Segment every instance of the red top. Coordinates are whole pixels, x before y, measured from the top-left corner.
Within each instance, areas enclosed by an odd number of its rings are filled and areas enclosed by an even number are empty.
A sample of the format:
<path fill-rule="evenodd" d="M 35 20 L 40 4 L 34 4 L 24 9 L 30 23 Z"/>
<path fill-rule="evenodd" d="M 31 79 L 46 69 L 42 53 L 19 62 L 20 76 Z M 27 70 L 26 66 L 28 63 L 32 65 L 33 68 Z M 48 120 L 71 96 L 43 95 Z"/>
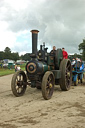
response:
<path fill-rule="evenodd" d="M 66 59 L 68 58 L 68 53 L 66 51 L 62 51 L 63 55 L 63 58 Z"/>

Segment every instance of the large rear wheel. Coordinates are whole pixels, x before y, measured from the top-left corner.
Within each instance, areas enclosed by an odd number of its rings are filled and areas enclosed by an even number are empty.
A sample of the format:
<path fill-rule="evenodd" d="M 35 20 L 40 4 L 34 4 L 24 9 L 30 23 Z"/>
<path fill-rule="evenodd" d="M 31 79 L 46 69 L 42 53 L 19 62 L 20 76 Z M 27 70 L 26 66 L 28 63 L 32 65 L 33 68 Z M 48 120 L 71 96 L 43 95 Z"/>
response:
<path fill-rule="evenodd" d="M 61 90 L 65 91 L 69 90 L 72 82 L 72 72 L 71 63 L 69 59 L 63 59 L 60 64 L 61 76 L 60 80 L 60 84 Z"/>
<path fill-rule="evenodd" d="M 24 71 L 19 71 L 17 72 L 13 75 L 11 83 L 11 87 L 13 94 L 17 97 L 22 96 L 25 92 L 27 86 L 26 81 L 27 83 L 27 79 L 25 74 Z"/>
<path fill-rule="evenodd" d="M 47 71 L 44 75 L 42 81 L 42 94 L 45 100 L 47 100 L 51 98 L 53 94 L 55 81 L 54 75 L 51 71 Z"/>

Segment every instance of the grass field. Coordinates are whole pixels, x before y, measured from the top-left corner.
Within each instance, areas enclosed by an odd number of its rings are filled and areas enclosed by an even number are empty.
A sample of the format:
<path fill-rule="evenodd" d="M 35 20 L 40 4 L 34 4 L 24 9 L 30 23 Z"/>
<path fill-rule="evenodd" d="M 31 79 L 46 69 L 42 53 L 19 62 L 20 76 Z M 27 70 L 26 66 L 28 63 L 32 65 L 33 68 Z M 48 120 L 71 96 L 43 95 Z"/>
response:
<path fill-rule="evenodd" d="M 0 68 L 0 77 L 6 75 L 12 74 L 15 73 L 15 69 L 10 69 L 4 68 Z M 21 70 L 25 71 L 23 70 L 25 70 L 25 65 L 27 64 L 24 64 L 20 65 Z"/>

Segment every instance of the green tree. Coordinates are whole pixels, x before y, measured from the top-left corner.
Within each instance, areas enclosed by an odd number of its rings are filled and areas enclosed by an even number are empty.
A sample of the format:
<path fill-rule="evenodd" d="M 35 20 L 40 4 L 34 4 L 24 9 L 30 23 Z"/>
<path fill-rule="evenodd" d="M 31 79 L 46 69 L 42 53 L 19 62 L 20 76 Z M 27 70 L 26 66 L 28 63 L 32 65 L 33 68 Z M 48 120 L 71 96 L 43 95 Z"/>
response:
<path fill-rule="evenodd" d="M 4 51 L 6 53 L 11 53 L 11 49 L 8 47 L 6 47 Z"/>
<path fill-rule="evenodd" d="M 4 59 L 12 59 L 11 53 L 11 49 L 8 47 L 6 47 L 4 51 Z"/>
<path fill-rule="evenodd" d="M 2 51 L 0 51 L 0 60 L 3 60 L 4 58 L 4 52 Z"/>
<path fill-rule="evenodd" d="M 82 60 L 82 55 L 75 53 L 73 54 L 75 55 L 69 55 L 68 57 L 71 61 L 74 57 L 74 59 L 77 58 L 81 58 Z"/>
<path fill-rule="evenodd" d="M 79 44 L 79 50 L 82 50 L 81 56 L 82 54 L 82 60 L 85 60 L 85 39 L 83 39 L 83 42 Z"/>
<path fill-rule="evenodd" d="M 14 53 L 11 53 L 11 49 L 8 47 L 6 47 L 4 51 L 4 58 L 2 59 L 8 59 L 15 60 L 15 61 L 19 59 L 19 55 L 18 52 Z"/>
<path fill-rule="evenodd" d="M 12 59 L 16 61 L 17 60 L 19 60 L 19 56 L 18 52 L 14 53 L 11 53 Z"/>
<path fill-rule="evenodd" d="M 20 56 L 20 59 L 27 61 L 31 59 L 30 57 L 30 53 L 26 53 L 26 54 Z"/>

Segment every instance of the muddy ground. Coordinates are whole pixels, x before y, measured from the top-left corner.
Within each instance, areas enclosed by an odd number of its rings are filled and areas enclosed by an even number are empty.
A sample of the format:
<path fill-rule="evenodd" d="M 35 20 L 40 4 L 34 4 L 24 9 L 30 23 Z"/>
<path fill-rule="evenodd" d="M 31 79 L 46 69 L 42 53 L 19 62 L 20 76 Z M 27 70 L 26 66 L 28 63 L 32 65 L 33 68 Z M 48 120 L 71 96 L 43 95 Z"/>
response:
<path fill-rule="evenodd" d="M 43 99 L 41 91 L 34 88 L 27 87 L 26 93 L 21 97 L 16 97 L 12 94 L 11 89 L 11 81 L 12 75 L 7 75 L 9 76 L 0 77 L 0 128 L 85 128 L 85 84 L 76 86 L 78 87 L 71 86 L 71 88 L 69 91 L 63 92 L 61 90 L 59 86 L 55 86 L 55 89 L 52 98 L 49 100 L 45 100 Z"/>

